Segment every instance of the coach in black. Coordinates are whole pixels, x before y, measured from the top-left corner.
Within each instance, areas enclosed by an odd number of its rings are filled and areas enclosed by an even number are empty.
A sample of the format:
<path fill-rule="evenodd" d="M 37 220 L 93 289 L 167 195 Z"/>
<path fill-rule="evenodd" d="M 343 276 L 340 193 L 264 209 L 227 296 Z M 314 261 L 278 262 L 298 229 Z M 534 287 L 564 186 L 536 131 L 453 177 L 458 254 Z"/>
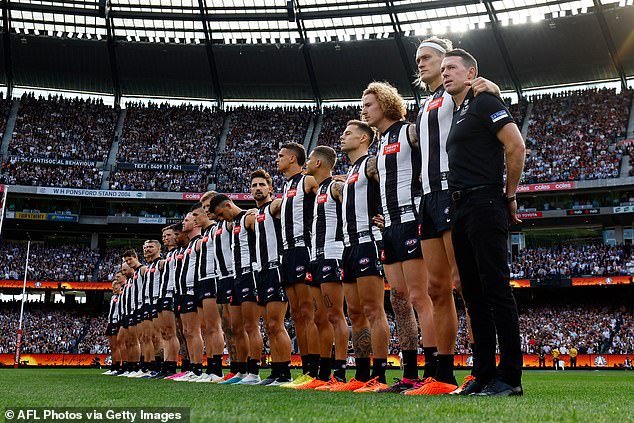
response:
<path fill-rule="evenodd" d="M 517 308 L 509 282 L 510 276 L 507 261 L 508 249 L 507 245 L 509 220 L 517 223 L 515 195 L 524 165 L 525 147 L 520 133 L 509 112 L 500 99 L 492 94 L 484 93 L 476 97 L 466 82 L 477 77 L 477 63 L 473 56 L 460 48 L 446 53 L 441 70 L 446 91 L 452 95 L 456 107 L 447 144 L 449 167 L 448 185 L 452 198 L 451 222 L 453 243 L 465 301 L 471 319 L 475 344 L 474 358 L 478 364 L 475 381 L 462 393 L 491 396 L 522 395 L 521 379 L 522 359 Z M 500 361 L 497 370 L 495 357 L 496 333 L 499 341 Z M 506 164 L 506 187 L 503 179 Z"/>

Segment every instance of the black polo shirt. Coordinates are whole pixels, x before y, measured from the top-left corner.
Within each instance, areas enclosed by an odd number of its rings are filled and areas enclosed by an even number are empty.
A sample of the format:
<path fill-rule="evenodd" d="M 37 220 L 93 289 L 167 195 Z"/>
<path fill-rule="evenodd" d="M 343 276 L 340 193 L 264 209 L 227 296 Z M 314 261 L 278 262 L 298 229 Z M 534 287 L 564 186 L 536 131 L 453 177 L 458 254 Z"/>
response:
<path fill-rule="evenodd" d="M 477 186 L 488 185 L 503 187 L 503 177 L 505 164 L 504 147 L 497 137 L 497 132 L 507 124 L 514 122 L 512 116 L 499 97 L 489 93 L 483 93 L 475 97 L 470 89 L 462 104 L 454 113 L 451 129 L 448 136 L 447 147 L 449 166 L 448 187 L 451 192 Z"/>

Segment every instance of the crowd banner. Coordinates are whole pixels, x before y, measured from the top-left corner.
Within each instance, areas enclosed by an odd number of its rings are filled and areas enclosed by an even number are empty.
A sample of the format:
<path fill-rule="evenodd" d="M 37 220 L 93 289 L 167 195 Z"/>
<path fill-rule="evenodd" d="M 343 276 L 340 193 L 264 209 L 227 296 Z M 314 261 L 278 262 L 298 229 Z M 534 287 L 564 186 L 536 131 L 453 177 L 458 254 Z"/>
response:
<path fill-rule="evenodd" d="M 11 156 L 9 161 L 21 163 L 42 164 L 49 165 L 72 166 L 93 167 L 97 167 L 97 162 L 89 160 L 75 160 L 65 159 L 43 158 L 34 157 L 16 156 Z"/>
<path fill-rule="evenodd" d="M 516 193 L 532 192 L 555 191 L 568 190 L 572 190 L 576 188 L 576 184 L 573 180 L 568 182 L 560 182 L 548 183 L 532 184 L 522 185 L 518 186 Z"/>
<path fill-rule="evenodd" d="M 35 354 L 25 353 L 20 356 L 20 366 L 45 367 L 86 367 L 109 366 L 111 362 L 110 354 Z M 593 369 L 609 369 L 622 368 L 626 358 L 632 358 L 632 354 L 628 355 L 620 354 L 578 354 L 576 364 L 576 368 Z M 554 361 L 551 355 L 546 356 L 540 368 L 539 357 L 535 354 L 523 354 L 523 367 L 529 369 L 554 369 Z M 454 365 L 458 368 L 470 368 L 474 362 L 472 356 L 467 354 L 455 354 L 454 359 Z M 14 354 L 0 354 L 0 367 L 10 367 L 14 365 Z M 399 368 L 401 364 L 399 356 L 391 353 L 388 357 L 388 367 Z M 291 367 L 301 367 L 301 356 L 292 354 L 291 361 Z M 558 357 L 558 361 L 564 361 L 564 368 L 571 368 L 570 355 L 563 355 Z M 347 361 L 348 366 L 352 367 L 356 366 L 354 355 L 349 355 Z M 418 359 L 418 367 L 425 366 L 424 356 L 420 355 Z M 229 363 L 229 355 L 223 355 L 223 364 L 226 368 Z M 263 365 L 271 365 L 270 355 L 266 355 Z M 28 333 L 24 333 L 23 345 L 28 346 Z M 499 363 L 499 355 L 495 358 Z"/>

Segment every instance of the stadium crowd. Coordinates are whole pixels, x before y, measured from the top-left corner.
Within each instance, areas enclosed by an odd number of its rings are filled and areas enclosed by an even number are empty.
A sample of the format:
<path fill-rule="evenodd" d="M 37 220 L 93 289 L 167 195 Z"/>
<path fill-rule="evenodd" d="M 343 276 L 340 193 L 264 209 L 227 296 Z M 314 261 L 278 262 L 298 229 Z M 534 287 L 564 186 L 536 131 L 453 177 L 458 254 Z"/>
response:
<path fill-rule="evenodd" d="M 523 178 L 524 183 L 535 183 L 555 181 L 587 180 L 618 177 L 623 150 L 615 144 L 616 138 L 625 135 L 632 101 L 632 90 L 624 91 L 619 94 L 613 89 L 590 89 L 556 94 L 549 94 L 531 98 L 534 104 L 526 142 L 527 154 Z"/>
<path fill-rule="evenodd" d="M 39 243 L 32 243 L 30 250 L 28 280 L 51 281 L 92 281 L 94 271 L 99 259 L 99 254 L 88 247 L 73 245 L 56 246 Z M 0 246 L 0 279 L 23 279 L 26 260 L 27 247 L 26 243 L 3 242 Z"/>
<path fill-rule="evenodd" d="M 514 258 L 511 264 L 511 279 L 542 279 L 554 275 L 566 277 L 634 275 L 634 256 L 622 246 L 611 246 L 600 244 L 602 245 L 562 246 L 547 248 L 525 248 Z"/>
<path fill-rule="evenodd" d="M 84 166 L 64 166 L 21 163 L 14 160 L 10 160 L 3 163 L 0 172 L 0 183 L 31 186 L 47 186 L 71 188 L 96 189 L 100 188 L 103 172 L 96 167 Z"/>
<path fill-rule="evenodd" d="M 72 99 L 60 96 L 37 97 L 32 93 L 22 95 L 15 125 L 13 137 L 9 145 L 9 155 L 18 156 L 63 159 L 105 161 L 111 146 L 118 113 L 111 107 L 104 105 L 102 99 L 84 99 L 76 98 Z"/>
<path fill-rule="evenodd" d="M 254 169 L 263 168 L 269 170 L 274 177 L 275 192 L 282 192 L 284 178 L 276 173 L 275 162 L 277 151 L 280 145 L 289 142 L 303 143 L 310 121 L 314 114 L 314 109 L 306 107 L 294 107 L 290 106 L 270 108 L 266 107 L 241 107 L 230 110 L 231 128 L 227 136 L 225 149 L 220 153 L 213 181 L 216 185 L 216 192 L 249 192 L 249 185 L 245 176 Z"/>

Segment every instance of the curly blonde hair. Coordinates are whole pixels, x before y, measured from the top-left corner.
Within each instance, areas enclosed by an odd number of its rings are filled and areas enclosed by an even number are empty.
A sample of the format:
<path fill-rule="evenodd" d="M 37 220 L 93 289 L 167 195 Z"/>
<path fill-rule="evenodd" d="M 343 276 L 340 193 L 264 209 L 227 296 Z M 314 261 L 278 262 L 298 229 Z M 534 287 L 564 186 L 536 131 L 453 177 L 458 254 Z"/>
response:
<path fill-rule="evenodd" d="M 404 119 L 407 113 L 407 109 L 404 101 L 397 89 L 387 82 L 376 82 L 376 81 L 369 84 L 367 88 L 364 90 L 363 95 L 373 94 L 376 98 L 382 111 L 388 119 L 400 121 Z"/>

